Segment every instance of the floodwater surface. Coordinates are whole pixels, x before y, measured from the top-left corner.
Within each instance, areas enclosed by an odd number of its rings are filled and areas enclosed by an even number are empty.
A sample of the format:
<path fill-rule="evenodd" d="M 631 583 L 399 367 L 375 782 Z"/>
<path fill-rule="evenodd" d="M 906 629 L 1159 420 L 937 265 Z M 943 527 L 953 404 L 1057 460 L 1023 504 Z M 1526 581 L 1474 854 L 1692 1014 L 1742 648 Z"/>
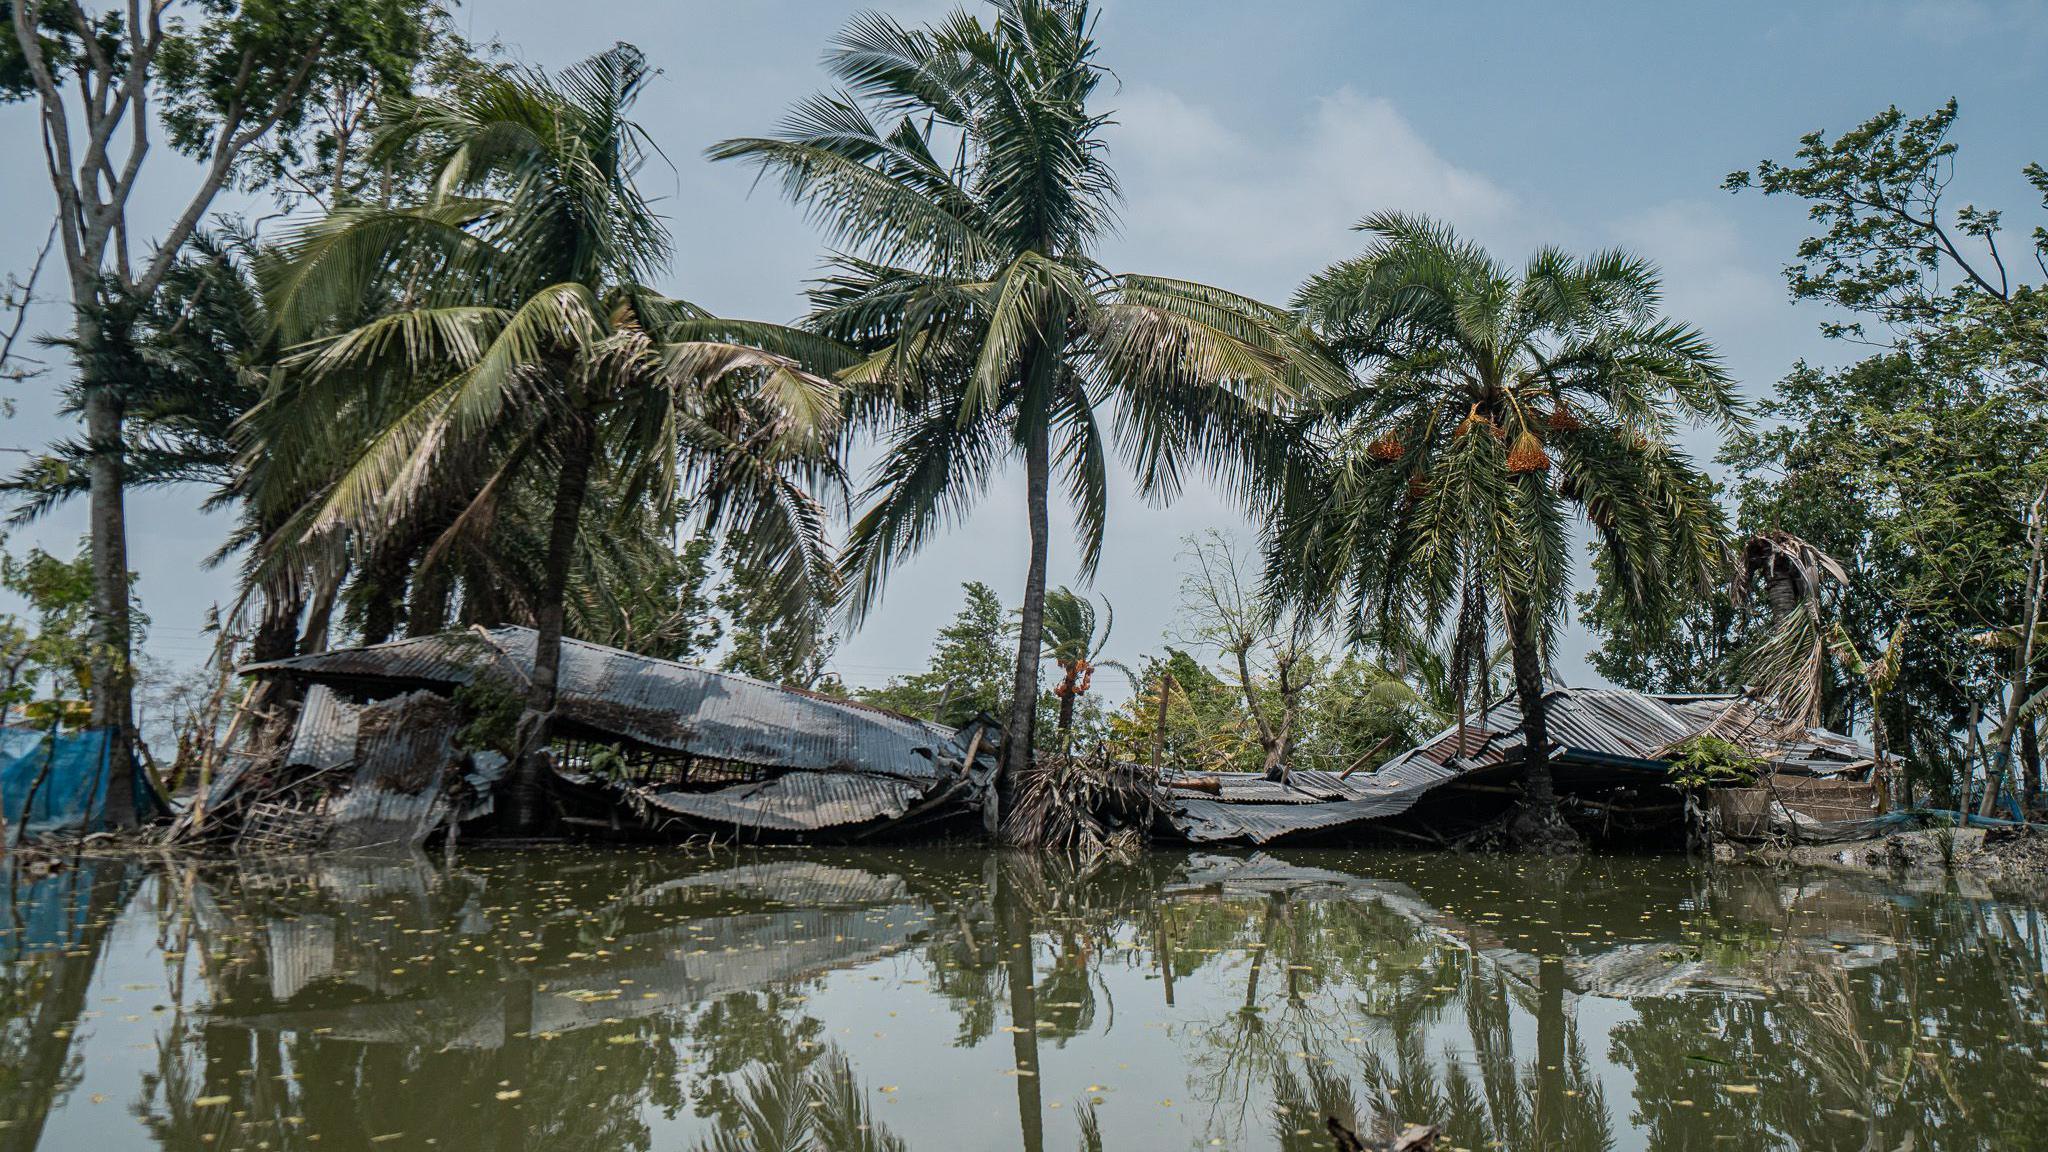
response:
<path fill-rule="evenodd" d="M 145 1149 L 840 1150 L 1331 1148 L 1327 1116 L 1368 1133 L 1410 1121 L 1442 1125 L 1448 1149 L 1913 1149 L 2048 1148 L 2048 1059 L 2041 908 L 1936 884 L 1913 889 L 1844 876 L 1691 867 L 1675 859 L 1595 858 L 1570 862 L 1294 851 L 1257 855 L 1158 854 L 1086 873 L 1030 858 L 958 850 L 728 852 L 566 850 L 439 859 L 151 865 L 84 859 L 47 876 L 9 868 L 0 927 L 0 1151 Z"/>

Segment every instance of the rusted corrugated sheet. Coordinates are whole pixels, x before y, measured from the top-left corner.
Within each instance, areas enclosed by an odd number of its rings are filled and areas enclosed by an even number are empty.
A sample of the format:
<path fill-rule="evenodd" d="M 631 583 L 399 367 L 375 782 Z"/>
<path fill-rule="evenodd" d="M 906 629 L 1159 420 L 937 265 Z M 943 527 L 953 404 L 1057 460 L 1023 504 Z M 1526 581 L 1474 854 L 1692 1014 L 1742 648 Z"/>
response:
<path fill-rule="evenodd" d="M 558 717 L 594 730 L 702 758 L 769 767 L 825 772 L 854 770 L 928 782 L 942 777 L 936 758 L 958 755 L 953 730 L 870 707 L 572 640 L 564 640 Z M 531 671 L 537 635 L 529 628 L 507 627 L 488 632 L 430 637 L 277 661 L 244 670 L 287 670 L 311 680 L 329 682 L 459 685 L 475 678 L 485 669 L 523 681 Z"/>

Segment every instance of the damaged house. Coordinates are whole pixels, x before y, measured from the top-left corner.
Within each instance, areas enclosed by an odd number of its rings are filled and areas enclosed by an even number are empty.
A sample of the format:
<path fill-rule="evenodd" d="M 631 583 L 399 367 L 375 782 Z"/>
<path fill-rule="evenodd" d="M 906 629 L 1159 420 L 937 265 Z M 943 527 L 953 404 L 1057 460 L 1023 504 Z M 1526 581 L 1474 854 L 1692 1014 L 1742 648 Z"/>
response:
<path fill-rule="evenodd" d="M 1672 757 L 1691 738 L 1714 735 L 1733 744 L 1765 765 L 1755 787 L 1713 789 L 1710 802 L 1718 834 L 1747 838 L 1788 833 L 1819 837 L 1839 826 L 1871 820 L 1883 812 L 1883 777 L 1871 748 L 1848 736 L 1818 728 L 1792 728 L 1773 722 L 1746 697 L 1735 695 L 1653 695 L 1624 690 L 1552 687 L 1546 695 L 1550 767 L 1566 816 L 1590 839 L 1676 846 L 1686 837 L 1686 797 L 1671 783 Z M 1294 772 L 1282 783 L 1243 773 L 1203 778 L 1166 773 L 1176 830 L 1192 842 L 1254 844 L 1303 841 L 1454 846 L 1498 821 L 1521 799 L 1521 712 L 1510 699 L 1450 727 L 1372 771 L 1355 773 Z"/>
<path fill-rule="evenodd" d="M 616 839 L 839 842 L 993 832 L 999 731 L 984 721 L 958 730 L 855 702 L 566 639 L 549 755 L 554 823 L 560 832 Z M 286 685 L 302 703 L 290 731 L 267 752 L 237 758 L 181 818 L 182 834 L 260 851 L 306 851 L 420 843 L 489 828 L 537 638 L 530 629 L 504 626 L 280 660 L 243 669 Z M 1870 748 L 1840 733 L 1775 724 L 1741 695 L 1677 696 L 1555 686 L 1547 696 L 1551 771 L 1567 817 L 1591 840 L 1677 847 L 1702 810 L 1715 834 L 1750 839 L 1790 835 L 1820 840 L 1884 813 L 1884 774 Z M 1247 773 L 1195 774 L 1118 764 L 1151 802 L 1136 809 L 1139 838 L 1209 845 L 1305 842 L 1453 847 L 1483 839 L 1521 800 L 1521 716 L 1507 700 L 1367 772 L 1291 772 L 1281 781 Z M 1721 738 L 1764 765 L 1752 787 L 1712 788 L 1694 808 L 1673 780 L 1673 757 L 1701 735 Z"/>
<path fill-rule="evenodd" d="M 551 746 L 557 821 L 564 829 L 627 839 L 850 840 L 979 825 L 995 767 L 995 742 L 979 724 L 959 731 L 849 701 L 566 639 Z M 507 741 L 481 733 L 491 713 L 515 713 L 531 670 L 537 635 L 529 628 L 505 627 L 411 639 L 248 666 L 243 672 L 285 681 L 303 697 L 298 717 L 280 748 L 232 762 L 184 821 L 190 834 L 268 850 L 310 850 L 421 843 L 492 815 L 496 785 L 507 775 Z"/>

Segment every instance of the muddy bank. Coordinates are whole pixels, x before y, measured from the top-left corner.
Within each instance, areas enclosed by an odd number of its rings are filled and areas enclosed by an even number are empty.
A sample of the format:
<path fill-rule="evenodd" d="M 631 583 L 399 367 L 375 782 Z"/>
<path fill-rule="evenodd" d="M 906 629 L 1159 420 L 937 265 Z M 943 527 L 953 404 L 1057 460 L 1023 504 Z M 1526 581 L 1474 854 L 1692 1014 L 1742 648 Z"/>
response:
<path fill-rule="evenodd" d="M 1820 867 L 1892 878 L 1910 884 L 1932 883 L 1944 886 L 1951 880 L 1981 895 L 1994 891 L 2033 895 L 2048 893 L 2048 833 L 2023 827 L 1930 827 L 1847 841 L 1823 844 L 1744 844 L 1724 841 L 1715 845 L 1712 856 L 1717 862 Z"/>

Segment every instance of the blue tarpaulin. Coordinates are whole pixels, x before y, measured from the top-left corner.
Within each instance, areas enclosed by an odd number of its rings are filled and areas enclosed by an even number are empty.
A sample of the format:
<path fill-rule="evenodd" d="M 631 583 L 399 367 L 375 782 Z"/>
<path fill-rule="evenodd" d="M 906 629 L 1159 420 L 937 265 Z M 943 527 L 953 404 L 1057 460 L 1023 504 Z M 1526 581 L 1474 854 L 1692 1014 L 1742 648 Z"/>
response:
<path fill-rule="evenodd" d="M 96 831 L 104 827 L 109 743 L 107 730 L 62 732 L 20 727 L 0 727 L 0 805 L 11 834 Z M 139 765 L 125 785 L 132 789 L 137 813 L 145 819 L 159 811 L 155 790 L 143 777 Z"/>

